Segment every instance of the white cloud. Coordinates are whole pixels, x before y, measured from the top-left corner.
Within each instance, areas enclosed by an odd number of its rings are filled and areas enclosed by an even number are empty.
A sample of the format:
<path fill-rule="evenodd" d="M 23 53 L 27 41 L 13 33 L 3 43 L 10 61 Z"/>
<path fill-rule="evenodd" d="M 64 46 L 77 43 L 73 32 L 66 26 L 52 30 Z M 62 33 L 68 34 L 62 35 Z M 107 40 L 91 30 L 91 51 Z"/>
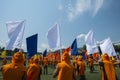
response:
<path fill-rule="evenodd" d="M 77 39 L 80 39 L 85 37 L 85 34 L 81 34 L 77 36 Z"/>
<path fill-rule="evenodd" d="M 66 48 L 66 46 L 62 45 L 61 49 L 62 48 Z"/>
<path fill-rule="evenodd" d="M 98 45 L 99 43 L 100 45 L 101 41 L 96 41 Z"/>
<path fill-rule="evenodd" d="M 47 48 L 48 50 L 49 46 L 47 44 L 43 43 L 39 46 L 38 46 L 37 50 L 39 51 L 37 52 L 42 52 Z"/>
<path fill-rule="evenodd" d="M 71 21 L 81 15 L 86 12 L 92 12 L 93 17 L 96 15 L 102 6 L 104 2 L 104 0 L 76 0 L 75 6 L 73 7 L 72 8 L 72 3 L 69 3 L 68 6 L 68 17 L 69 21 Z"/>
<path fill-rule="evenodd" d="M 5 47 L 5 42 L 4 41 L 0 41 L 1 42 L 0 45 L 1 47 Z"/>
<path fill-rule="evenodd" d="M 26 52 L 27 50 L 27 48 L 25 44 L 22 44 L 21 48 Z"/>
<path fill-rule="evenodd" d="M 41 52 L 41 49 L 40 48 L 36 49 L 39 51 L 37 52 Z"/>
<path fill-rule="evenodd" d="M 45 49 L 49 47 L 47 44 L 43 43 L 40 45 L 40 47 Z"/>
<path fill-rule="evenodd" d="M 101 7 L 102 7 L 104 0 L 96 0 L 94 10 L 93 16 L 95 16 Z"/>

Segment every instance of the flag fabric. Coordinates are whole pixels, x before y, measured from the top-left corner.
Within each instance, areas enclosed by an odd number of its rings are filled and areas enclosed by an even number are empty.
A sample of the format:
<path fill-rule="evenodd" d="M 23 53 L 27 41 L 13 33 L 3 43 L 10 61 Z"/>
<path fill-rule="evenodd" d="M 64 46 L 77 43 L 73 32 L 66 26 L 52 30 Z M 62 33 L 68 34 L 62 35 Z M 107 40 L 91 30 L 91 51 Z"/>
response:
<path fill-rule="evenodd" d="M 45 51 L 43 53 L 43 57 L 46 57 L 47 53 L 47 49 L 45 49 Z"/>
<path fill-rule="evenodd" d="M 97 42 L 96 41 L 94 37 L 93 31 L 90 30 L 86 36 L 85 37 L 85 41 L 88 54 L 92 54 L 98 52 Z"/>
<path fill-rule="evenodd" d="M 106 39 L 102 41 L 101 40 L 100 47 L 100 48 L 102 52 L 102 54 L 106 53 L 110 56 L 116 56 L 116 53 L 110 38 L 108 38 Z"/>
<path fill-rule="evenodd" d="M 27 38 L 26 37 L 27 48 L 28 58 L 32 57 L 34 54 L 37 54 L 37 44 L 38 34 L 36 34 L 31 36 Z"/>
<path fill-rule="evenodd" d="M 57 24 L 56 23 L 53 27 L 48 30 L 47 35 L 48 43 L 50 48 L 52 49 L 56 48 L 60 48 L 60 43 L 61 45 L 60 40 L 60 36 L 59 25 Z"/>
<path fill-rule="evenodd" d="M 3 52 L 2 50 L 1 57 L 1 58 L 5 58 L 6 56 L 6 50 L 4 50 Z"/>
<path fill-rule="evenodd" d="M 77 40 L 78 39 L 75 39 L 72 44 L 71 47 L 71 55 L 77 55 L 78 53 Z"/>
<path fill-rule="evenodd" d="M 11 21 L 6 23 L 8 35 L 8 39 L 9 38 L 7 42 L 6 43 L 6 48 L 4 49 L 9 50 L 14 50 L 16 48 L 21 49 L 22 41 L 25 27 L 25 20 L 21 21 Z"/>

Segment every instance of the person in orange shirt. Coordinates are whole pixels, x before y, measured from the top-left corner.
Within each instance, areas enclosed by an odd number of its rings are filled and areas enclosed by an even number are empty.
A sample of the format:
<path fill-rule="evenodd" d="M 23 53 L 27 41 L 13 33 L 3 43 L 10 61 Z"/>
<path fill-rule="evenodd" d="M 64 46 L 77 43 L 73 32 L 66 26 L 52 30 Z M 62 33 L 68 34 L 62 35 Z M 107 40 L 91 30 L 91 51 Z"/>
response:
<path fill-rule="evenodd" d="M 77 62 L 79 69 L 80 80 L 85 80 L 85 71 L 86 67 L 85 69 L 85 64 L 82 59 L 82 56 L 79 56 L 78 59 L 78 64 Z"/>
<path fill-rule="evenodd" d="M 78 76 L 78 69 L 77 58 L 75 58 L 77 57 L 73 58 L 73 64 L 75 75 Z"/>
<path fill-rule="evenodd" d="M 47 76 L 48 72 L 48 61 L 47 57 L 45 57 L 43 63 L 44 63 L 43 68 L 44 66 L 44 76 L 46 74 Z"/>
<path fill-rule="evenodd" d="M 30 65 L 27 73 L 28 77 L 28 80 L 41 80 L 40 76 L 42 73 L 42 68 L 39 64 L 38 62 L 39 62 L 38 56 L 37 58 L 36 56 L 33 60 L 33 64 Z"/>
<path fill-rule="evenodd" d="M 12 59 L 12 63 L 10 64 L 3 65 L 2 69 L 0 70 L 2 70 L 2 74 L 3 78 L 2 80 L 26 80 L 27 78 L 27 70 L 25 66 L 24 65 L 24 59 L 22 53 L 23 52 L 17 52 L 13 55 Z"/>
<path fill-rule="evenodd" d="M 62 62 L 57 64 L 57 66 L 53 74 L 53 78 L 55 78 L 58 74 L 58 79 L 56 80 L 75 80 L 74 69 L 71 64 L 70 61 L 70 57 L 67 51 L 65 51 L 62 55 Z"/>
<path fill-rule="evenodd" d="M 31 57 L 28 61 L 28 70 L 30 66 L 32 63 L 33 65 L 33 57 Z"/>
<path fill-rule="evenodd" d="M 93 56 L 89 57 L 88 61 L 88 65 L 91 73 L 92 71 L 93 73 L 94 68 L 93 61 L 93 57 L 91 57 Z"/>
<path fill-rule="evenodd" d="M 99 63 L 101 67 L 102 79 L 103 80 L 117 80 L 117 79 L 114 67 L 113 63 L 109 60 L 109 57 L 107 53 L 106 52 L 103 56 L 103 60 L 104 61 L 100 62 Z"/>
<path fill-rule="evenodd" d="M 41 56 L 40 59 L 39 63 L 42 67 L 43 65 L 43 58 Z"/>

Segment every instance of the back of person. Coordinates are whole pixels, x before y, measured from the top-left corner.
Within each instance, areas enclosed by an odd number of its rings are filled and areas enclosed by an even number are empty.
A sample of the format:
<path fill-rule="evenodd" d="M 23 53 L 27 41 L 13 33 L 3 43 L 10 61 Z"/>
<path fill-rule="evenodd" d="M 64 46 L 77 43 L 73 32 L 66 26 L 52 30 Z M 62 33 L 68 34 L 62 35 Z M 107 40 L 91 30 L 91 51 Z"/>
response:
<path fill-rule="evenodd" d="M 48 60 L 44 60 L 44 66 L 48 66 Z"/>
<path fill-rule="evenodd" d="M 80 76 L 79 80 L 85 80 L 85 65 L 82 59 L 82 56 L 79 56 L 78 61 L 77 65 L 78 63 L 78 71 L 79 69 L 78 73 L 79 71 L 79 76 Z"/>
<path fill-rule="evenodd" d="M 88 62 L 89 67 L 93 66 L 93 60 L 94 59 L 90 58 L 89 57 Z"/>
<path fill-rule="evenodd" d="M 33 64 L 31 64 L 29 68 L 27 73 L 28 77 L 28 80 L 41 80 L 40 76 L 42 73 L 42 69 L 40 65 L 39 64 L 39 60 L 37 55 L 35 55 L 33 60 Z"/>
<path fill-rule="evenodd" d="M 30 74 L 30 76 L 28 80 L 40 80 L 40 77 L 39 79 L 41 72 L 42 69 L 39 64 L 33 64 L 35 63 L 31 64 L 28 70 L 28 74 Z"/>
<path fill-rule="evenodd" d="M 85 75 L 85 65 L 83 61 L 78 61 L 79 71 L 80 76 L 81 75 Z"/>
<path fill-rule="evenodd" d="M 115 70 L 113 64 L 109 59 L 109 57 L 107 53 L 106 52 L 103 56 L 103 62 L 100 62 L 100 66 L 103 68 L 101 68 L 102 74 L 102 80 L 117 80 L 116 73 L 115 75 Z"/>
<path fill-rule="evenodd" d="M 3 80 L 22 80 L 27 79 L 26 74 L 27 76 L 27 72 L 26 69 L 27 71 L 26 66 L 25 68 L 23 63 L 24 61 L 23 57 L 22 52 L 17 52 L 13 55 L 12 59 L 12 63 L 11 64 L 3 65 L 1 71 L 2 69 L 2 72 Z"/>
<path fill-rule="evenodd" d="M 116 80 L 116 76 L 114 67 L 112 62 L 104 60 L 103 62 L 104 64 L 104 68 L 107 75 L 107 79 L 110 80 Z"/>
<path fill-rule="evenodd" d="M 9 65 L 4 65 L 2 69 L 3 80 L 23 80 L 24 77 L 26 73 L 26 68 L 25 67 L 16 65 L 8 64 Z"/>
<path fill-rule="evenodd" d="M 58 67 L 59 71 L 58 80 L 73 80 L 72 76 L 73 78 L 73 67 L 71 65 L 64 62 L 60 62 L 62 63 L 58 63 Z"/>

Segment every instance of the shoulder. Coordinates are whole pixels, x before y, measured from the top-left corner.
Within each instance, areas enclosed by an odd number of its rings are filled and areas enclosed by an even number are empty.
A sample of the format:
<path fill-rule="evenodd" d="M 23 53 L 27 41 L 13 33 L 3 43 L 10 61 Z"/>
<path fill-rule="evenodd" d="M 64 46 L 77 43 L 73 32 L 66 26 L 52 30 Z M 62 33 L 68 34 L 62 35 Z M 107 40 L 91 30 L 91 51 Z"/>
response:
<path fill-rule="evenodd" d="M 35 64 L 31 64 L 30 67 L 31 68 L 36 68 L 36 65 Z"/>
<path fill-rule="evenodd" d="M 77 65 L 78 63 L 78 65 L 82 63 L 82 61 L 78 61 Z"/>
<path fill-rule="evenodd" d="M 10 68 L 11 64 L 5 64 L 7 65 L 3 65 L 2 68 Z"/>
<path fill-rule="evenodd" d="M 57 65 L 58 69 L 59 68 L 65 65 L 64 64 L 63 62 L 59 63 Z"/>

